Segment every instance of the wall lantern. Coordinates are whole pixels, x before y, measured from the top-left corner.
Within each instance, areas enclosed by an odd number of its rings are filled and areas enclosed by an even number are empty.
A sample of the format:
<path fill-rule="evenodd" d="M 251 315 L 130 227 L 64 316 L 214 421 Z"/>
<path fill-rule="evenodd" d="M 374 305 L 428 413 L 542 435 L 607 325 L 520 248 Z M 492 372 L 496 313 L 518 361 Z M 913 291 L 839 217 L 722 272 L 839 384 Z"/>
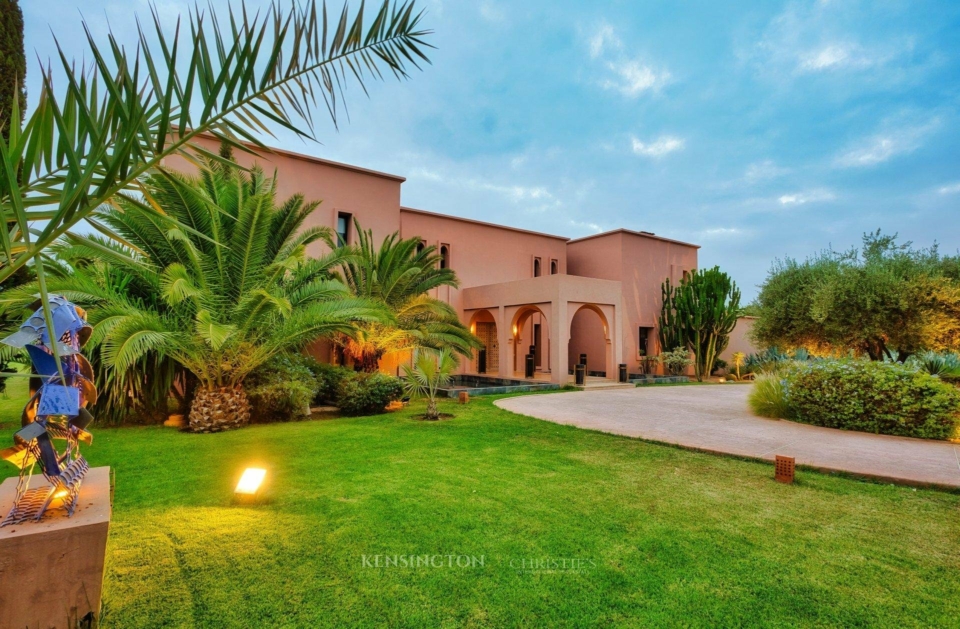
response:
<path fill-rule="evenodd" d="M 266 470 L 259 468 L 247 468 L 244 471 L 235 489 L 235 493 L 238 498 L 252 498 L 256 496 L 262 484 L 266 474 Z"/>

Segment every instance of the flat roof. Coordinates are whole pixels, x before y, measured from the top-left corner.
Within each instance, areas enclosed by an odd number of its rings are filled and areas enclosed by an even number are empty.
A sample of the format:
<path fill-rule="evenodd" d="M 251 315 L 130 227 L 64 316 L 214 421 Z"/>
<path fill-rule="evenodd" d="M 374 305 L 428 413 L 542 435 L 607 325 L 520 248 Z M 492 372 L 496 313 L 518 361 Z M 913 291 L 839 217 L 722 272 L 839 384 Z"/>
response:
<path fill-rule="evenodd" d="M 623 233 L 635 236 L 657 240 L 673 244 L 699 249 L 702 246 L 659 236 L 649 232 L 645 232 L 635 231 L 623 228 L 616 229 L 575 239 L 569 241 L 571 244 L 584 241 L 591 239 L 609 236 L 619 233 Z"/>
<path fill-rule="evenodd" d="M 400 207 L 401 212 L 409 212 L 429 216 L 458 221 L 489 227 L 555 239 L 567 242 L 571 240 L 569 238 L 525 229 L 508 226 L 456 216 L 434 212 L 403 206 Z"/>
<path fill-rule="evenodd" d="M 269 153 L 281 155 L 295 159 L 346 170 L 396 181 L 401 183 L 406 181 L 406 178 L 401 176 L 365 168 L 345 163 L 329 160 L 284 149 L 267 146 L 265 150 L 249 142 L 240 142 L 249 147 L 259 156 L 265 156 Z M 216 137 L 208 133 L 200 133 L 199 137 L 216 141 Z"/>

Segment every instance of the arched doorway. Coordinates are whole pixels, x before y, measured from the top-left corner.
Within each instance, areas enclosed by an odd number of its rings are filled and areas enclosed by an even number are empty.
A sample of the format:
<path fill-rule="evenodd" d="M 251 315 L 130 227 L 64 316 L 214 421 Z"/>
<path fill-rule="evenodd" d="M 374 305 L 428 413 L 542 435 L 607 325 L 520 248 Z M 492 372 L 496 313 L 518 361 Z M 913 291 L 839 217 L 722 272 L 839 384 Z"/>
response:
<path fill-rule="evenodd" d="M 534 357 L 535 372 L 539 374 L 550 374 L 550 351 L 548 317 L 538 306 L 525 306 L 516 313 L 512 326 L 513 353 L 512 358 L 512 370 L 514 374 L 521 377 L 525 376 L 525 364 L 526 356 L 532 353 Z"/>
<path fill-rule="evenodd" d="M 599 307 L 589 304 L 579 306 L 571 319 L 570 328 L 570 339 L 568 347 L 568 368 L 572 374 L 574 367 L 579 361 L 581 354 L 585 354 L 587 358 L 587 375 L 595 377 L 615 378 L 617 374 L 613 370 L 611 359 L 610 329 L 607 318 Z"/>
<path fill-rule="evenodd" d="M 479 310 L 472 315 L 470 326 L 471 332 L 479 338 L 483 344 L 483 348 L 475 353 L 472 363 L 472 367 L 476 373 L 499 374 L 499 348 L 497 324 L 492 314 L 487 310 Z"/>

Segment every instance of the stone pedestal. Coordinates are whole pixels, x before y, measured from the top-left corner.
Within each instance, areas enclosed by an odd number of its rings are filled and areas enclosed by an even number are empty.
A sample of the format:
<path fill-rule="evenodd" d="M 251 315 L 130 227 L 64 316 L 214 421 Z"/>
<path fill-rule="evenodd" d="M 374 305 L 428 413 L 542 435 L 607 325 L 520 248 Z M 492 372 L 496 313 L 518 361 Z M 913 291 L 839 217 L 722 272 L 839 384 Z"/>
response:
<path fill-rule="evenodd" d="M 50 510 L 40 522 L 29 522 L 0 528 L 0 627 L 55 627 L 72 628 L 100 612 L 106 546 L 111 512 L 109 467 L 91 468 L 83 481 L 75 514 L 69 518 L 59 509 Z M 17 481 L 16 477 L 6 479 L 0 486 L 0 518 L 12 507 Z M 42 475 L 35 475 L 30 487 L 37 487 L 46 482 Z"/>

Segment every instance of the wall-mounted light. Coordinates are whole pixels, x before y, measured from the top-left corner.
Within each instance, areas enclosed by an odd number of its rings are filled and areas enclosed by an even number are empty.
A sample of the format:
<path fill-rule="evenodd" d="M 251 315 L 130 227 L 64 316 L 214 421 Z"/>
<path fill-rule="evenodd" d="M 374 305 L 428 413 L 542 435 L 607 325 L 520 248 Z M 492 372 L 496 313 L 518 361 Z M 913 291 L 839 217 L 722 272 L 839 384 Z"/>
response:
<path fill-rule="evenodd" d="M 244 471 L 235 489 L 235 494 L 241 498 L 252 498 L 256 496 L 262 484 L 266 474 L 266 470 L 259 468 L 247 468 Z"/>
<path fill-rule="evenodd" d="M 517 325 L 513 325 L 513 334 L 516 335 L 517 335 L 518 331 L 518 329 Z"/>

